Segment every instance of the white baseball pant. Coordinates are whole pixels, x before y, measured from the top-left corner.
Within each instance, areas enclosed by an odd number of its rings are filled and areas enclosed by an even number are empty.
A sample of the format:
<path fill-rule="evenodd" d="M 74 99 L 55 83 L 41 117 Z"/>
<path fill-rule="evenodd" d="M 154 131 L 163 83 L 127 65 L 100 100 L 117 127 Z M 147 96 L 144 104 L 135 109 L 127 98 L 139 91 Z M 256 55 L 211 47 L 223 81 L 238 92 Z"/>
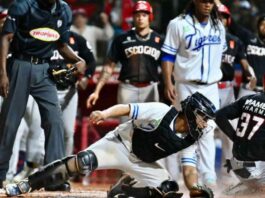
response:
<path fill-rule="evenodd" d="M 185 149 L 181 153 L 181 159 L 182 165 L 197 166 L 202 180 L 205 183 L 210 183 L 216 182 L 215 161 L 215 151 L 214 130 L 216 125 L 213 121 L 209 121 L 208 124 L 210 130 L 201 137 L 197 143 Z M 212 84 L 208 85 L 198 85 L 193 83 L 187 82 L 181 83 L 183 82 L 176 82 L 177 100 L 177 108 L 180 109 L 181 107 L 180 102 L 197 91 L 206 96 L 215 106 L 217 110 L 219 107 L 219 94 L 218 90 L 217 83 Z M 199 159 L 197 157 L 196 151 L 198 149 Z"/>
<path fill-rule="evenodd" d="M 158 187 L 164 181 L 170 179 L 169 173 L 163 167 L 159 162 L 150 163 L 146 163 L 137 158 L 117 137 L 114 132 L 114 131 L 110 132 L 104 137 L 98 141 L 87 148 L 87 150 L 92 150 L 97 157 L 98 163 L 98 169 L 118 169 L 123 171 L 129 174 L 133 177 L 138 181 L 134 186 L 139 187 L 149 186 L 154 187 Z"/>

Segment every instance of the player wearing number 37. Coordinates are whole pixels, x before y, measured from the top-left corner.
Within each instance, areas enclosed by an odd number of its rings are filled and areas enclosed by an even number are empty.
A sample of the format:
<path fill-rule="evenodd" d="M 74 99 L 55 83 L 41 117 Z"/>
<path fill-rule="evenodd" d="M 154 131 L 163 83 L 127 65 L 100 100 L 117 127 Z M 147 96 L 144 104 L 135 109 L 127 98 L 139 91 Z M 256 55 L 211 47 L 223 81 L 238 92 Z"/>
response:
<path fill-rule="evenodd" d="M 235 102 L 217 111 L 216 116 L 216 123 L 222 130 L 233 142 L 233 155 L 232 159 L 228 160 L 226 166 L 228 171 L 232 170 L 240 180 L 241 182 L 235 186 L 226 189 L 225 193 L 231 195 L 237 194 L 237 195 L 248 192 L 253 192 L 253 190 L 258 190 L 265 187 L 265 113 L 265 93 L 263 92 L 241 98 Z M 235 131 L 229 121 L 236 118 L 239 118 L 238 126 Z"/>

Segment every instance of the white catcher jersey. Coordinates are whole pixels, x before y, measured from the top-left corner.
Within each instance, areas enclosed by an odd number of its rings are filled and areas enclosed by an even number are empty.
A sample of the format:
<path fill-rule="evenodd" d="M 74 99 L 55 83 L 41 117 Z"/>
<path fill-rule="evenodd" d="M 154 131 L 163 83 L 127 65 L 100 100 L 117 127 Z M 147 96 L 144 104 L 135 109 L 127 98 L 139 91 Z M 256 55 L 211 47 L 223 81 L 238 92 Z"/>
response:
<path fill-rule="evenodd" d="M 128 149 L 131 150 L 131 144 L 134 126 L 137 126 L 137 128 L 141 128 L 145 130 L 146 132 L 151 131 L 157 127 L 162 119 L 165 115 L 170 109 L 171 108 L 167 105 L 163 103 L 155 102 L 149 102 L 145 103 L 134 103 L 130 104 L 130 112 L 129 117 L 132 119 L 118 126 L 114 131 L 115 134 L 119 134 L 122 138 L 123 142 Z M 173 129 L 174 129 L 173 121 L 170 126 L 172 130 Z"/>
<path fill-rule="evenodd" d="M 220 68 L 222 53 L 226 49 L 225 28 L 219 20 L 217 31 L 214 27 L 211 18 L 206 25 L 201 25 L 196 18 L 189 15 L 181 15 L 170 21 L 169 25 L 168 25 L 166 37 L 163 46 L 161 50 L 169 54 L 176 56 L 175 65 L 174 69 L 176 76 L 176 80 L 180 82 L 193 81 L 198 81 L 208 83 L 212 83 L 220 80 L 222 76 L 222 73 Z"/>

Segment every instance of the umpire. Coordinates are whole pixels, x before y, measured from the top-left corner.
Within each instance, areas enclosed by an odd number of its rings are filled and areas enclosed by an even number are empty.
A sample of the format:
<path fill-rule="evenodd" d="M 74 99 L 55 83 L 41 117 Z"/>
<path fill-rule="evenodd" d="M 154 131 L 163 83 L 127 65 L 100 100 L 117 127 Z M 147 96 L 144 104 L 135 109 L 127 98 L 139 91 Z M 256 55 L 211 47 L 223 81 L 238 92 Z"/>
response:
<path fill-rule="evenodd" d="M 6 176 L 13 145 L 15 138 L 17 129 L 24 114 L 29 94 L 32 95 L 38 104 L 41 116 L 41 125 L 45 132 L 45 156 L 44 163 L 46 164 L 64 156 L 63 125 L 57 95 L 55 84 L 50 80 L 47 71 L 49 67 L 49 60 L 52 55 L 54 50 L 57 48 L 64 58 L 76 64 L 79 72 L 83 74 L 85 67 L 85 62 L 70 49 L 67 43 L 72 16 L 69 6 L 63 0 L 16 0 L 9 9 L 7 18 L 5 22 L 0 40 L 0 94 L 5 98 L 0 116 L 0 187 L 2 187 Z M 5 60 L 10 49 L 12 55 L 12 59 Z M 58 189 L 63 190 L 63 188 Z"/>

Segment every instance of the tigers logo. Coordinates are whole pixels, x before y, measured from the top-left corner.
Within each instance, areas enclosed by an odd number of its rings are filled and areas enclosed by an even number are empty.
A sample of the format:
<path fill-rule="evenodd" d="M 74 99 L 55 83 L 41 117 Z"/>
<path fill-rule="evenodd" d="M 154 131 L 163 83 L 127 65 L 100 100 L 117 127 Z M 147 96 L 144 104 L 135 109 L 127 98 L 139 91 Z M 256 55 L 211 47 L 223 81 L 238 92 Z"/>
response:
<path fill-rule="evenodd" d="M 46 42 L 51 42 L 56 41 L 60 38 L 60 34 L 56 31 L 52 29 L 48 28 L 36 28 L 38 29 L 34 29 L 29 32 L 29 33 L 33 38 Z"/>

